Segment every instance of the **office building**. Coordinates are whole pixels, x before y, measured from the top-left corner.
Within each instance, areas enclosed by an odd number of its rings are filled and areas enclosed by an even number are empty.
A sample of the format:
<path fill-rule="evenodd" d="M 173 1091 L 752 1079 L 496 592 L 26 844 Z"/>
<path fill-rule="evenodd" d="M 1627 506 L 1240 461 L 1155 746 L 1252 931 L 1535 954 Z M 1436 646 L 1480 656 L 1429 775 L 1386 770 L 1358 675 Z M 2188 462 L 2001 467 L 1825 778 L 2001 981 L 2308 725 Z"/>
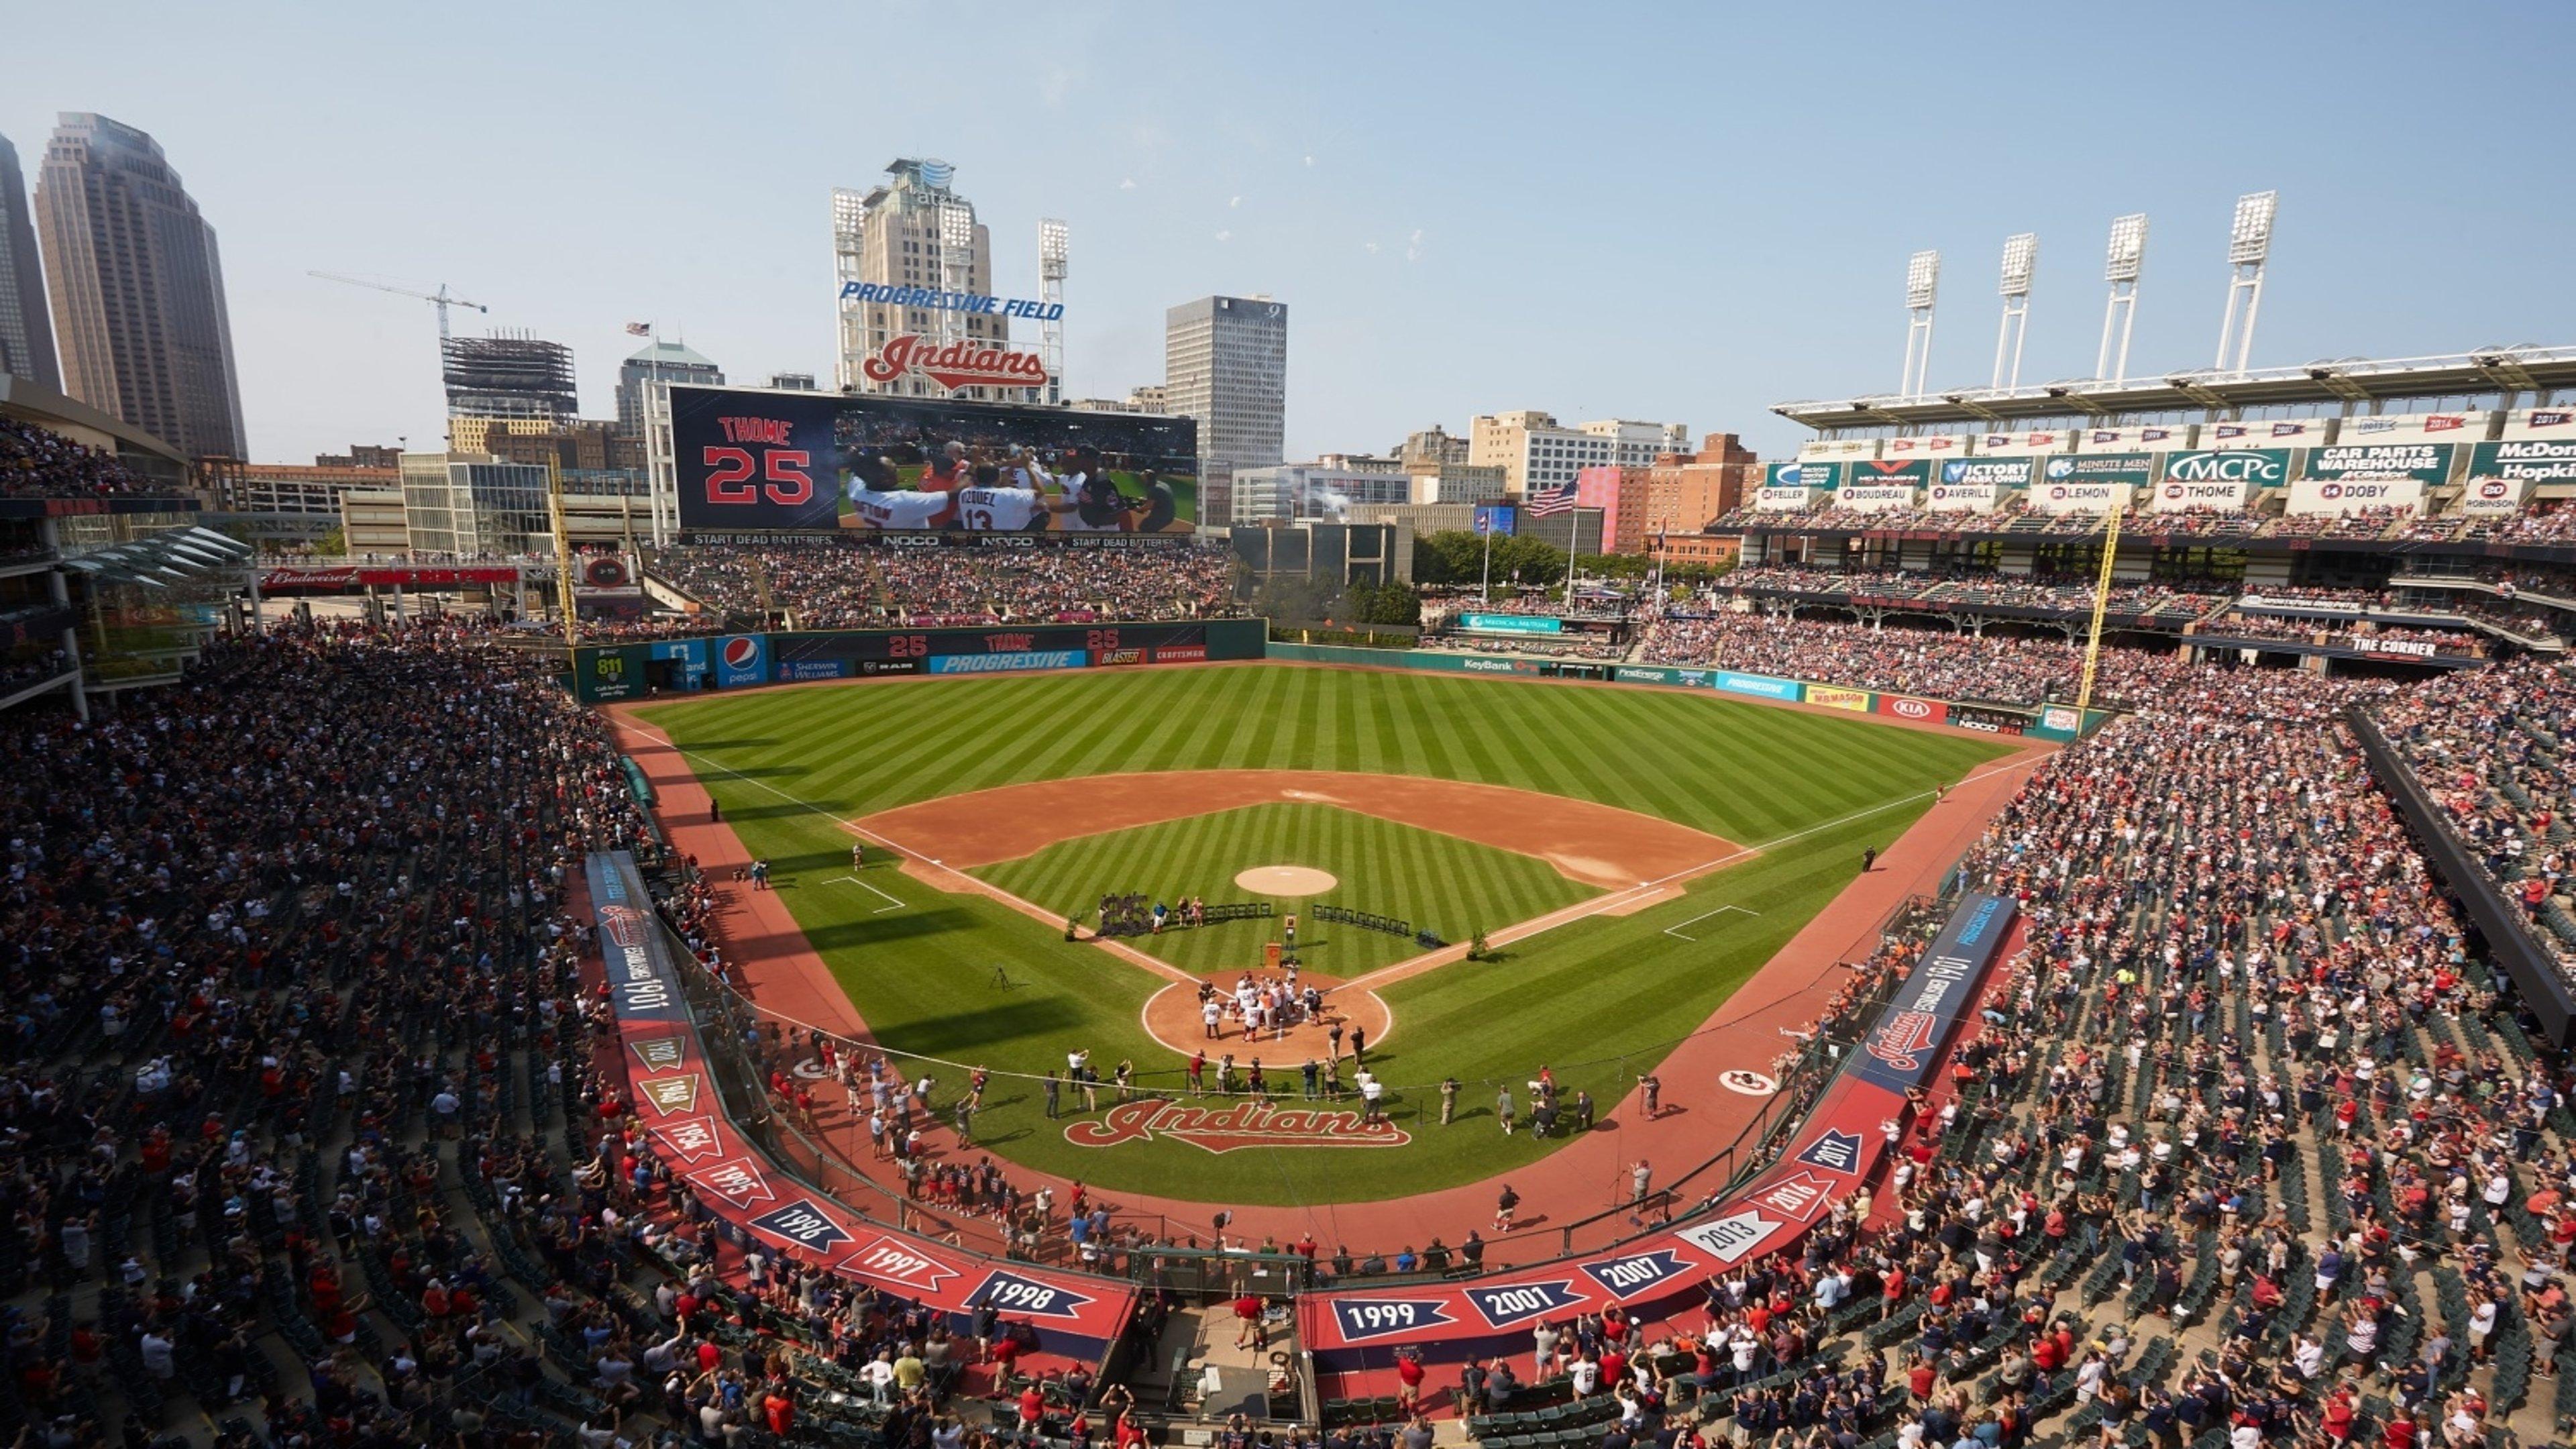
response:
<path fill-rule="evenodd" d="M 1425 463 L 1441 465 L 1463 465 L 1471 462 L 1471 446 L 1468 439 L 1447 434 L 1442 426 L 1436 424 L 1430 428 L 1412 433 L 1396 451 L 1398 456 L 1408 464 Z"/>
<path fill-rule="evenodd" d="M 1010 347 L 1009 320 L 999 314 L 859 299 L 848 294 L 855 284 L 982 295 L 993 293 L 989 228 L 977 220 L 973 204 L 953 189 L 954 167 L 930 158 L 899 158 L 885 168 L 890 180 L 864 192 L 837 188 L 832 195 L 836 274 L 841 287 L 837 384 L 848 391 L 1000 402 L 1043 401 L 1047 389 L 974 386 L 954 390 L 912 368 L 884 377 L 869 376 L 868 365 L 894 338 L 912 336 L 935 348 L 957 342 L 996 350 Z"/>
<path fill-rule="evenodd" d="M 409 551 L 404 490 L 399 487 L 344 491 L 340 496 L 342 546 L 351 557 L 403 555 Z"/>
<path fill-rule="evenodd" d="M 571 420 L 577 412 L 572 351 L 560 344 L 536 339 L 525 333 L 497 333 L 483 338 L 450 338 L 442 343 L 443 376 L 450 419 L 473 417 L 552 421 Z"/>
<path fill-rule="evenodd" d="M 444 453 L 406 453 L 401 460 L 400 475 L 407 548 L 413 553 L 517 555 L 551 550 L 552 532 L 548 503 L 548 472 L 542 467 L 483 455 Z"/>
<path fill-rule="evenodd" d="M 1317 462 L 1235 470 L 1226 521 L 1231 525 L 1251 525 L 1271 521 L 1344 520 L 1355 505 L 1411 503 L 1412 478 L 1387 460 L 1355 460 L 1329 456 Z M 1216 515 L 1202 513 L 1212 521 Z"/>
<path fill-rule="evenodd" d="M 1732 433 L 1706 434 L 1696 454 L 1666 457 L 1634 476 L 1640 479 L 1645 500 L 1640 537 L 1621 539 L 1621 552 L 1650 551 L 1657 535 L 1697 534 L 1707 522 L 1739 507 L 1761 486 L 1761 460 Z M 1626 488 L 1635 489 L 1640 484 L 1632 480 Z"/>
<path fill-rule="evenodd" d="M 1470 433 L 1470 460 L 1473 465 L 1502 468 L 1509 491 L 1524 494 L 1572 482 L 1583 468 L 1610 465 L 1615 452 L 1615 439 L 1561 426 L 1552 415 L 1533 409 L 1472 418 Z"/>
<path fill-rule="evenodd" d="M 293 465 L 245 463 L 234 460 L 218 460 L 201 469 L 200 480 L 213 496 L 213 506 L 223 511 L 247 514 L 290 514 L 339 515 L 342 496 L 353 489 L 363 491 L 392 489 L 400 486 L 399 466 Z"/>
<path fill-rule="evenodd" d="M 30 380 L 51 391 L 61 389 L 33 220 L 26 185 L 17 152 L 6 136 L 0 136 L 0 372 Z"/>
<path fill-rule="evenodd" d="M 1614 419 L 1587 422 L 1580 425 L 1580 432 L 1609 439 L 1613 445 L 1610 464 L 1624 468 L 1650 467 L 1660 456 L 1683 453 L 1690 446 L 1686 425 L 1675 423 L 1668 424 Z"/>
<path fill-rule="evenodd" d="M 773 390 L 818 391 L 819 387 L 815 374 L 796 372 L 776 372 L 769 375 L 766 386 Z M 720 375 L 715 381 L 722 382 Z"/>
<path fill-rule="evenodd" d="M 216 236 L 149 134 L 93 113 L 63 113 L 46 150 L 34 198 L 65 392 L 165 441 L 187 457 L 244 457 L 247 451 Z"/>
<path fill-rule="evenodd" d="M 726 377 L 715 363 L 681 343 L 656 341 L 628 356 L 621 364 L 616 389 L 617 431 L 625 437 L 639 439 L 644 436 L 646 382 L 722 386 Z M 804 386 L 812 388 L 812 378 L 807 377 Z M 770 386 L 780 386 L 775 377 Z"/>
<path fill-rule="evenodd" d="M 1165 412 L 1196 419 L 1201 463 L 1200 508 L 1203 519 L 1231 517 L 1231 483 L 1237 469 L 1272 467 L 1283 462 L 1288 315 L 1285 305 L 1260 294 L 1250 298 L 1209 296 L 1167 310 Z"/>
<path fill-rule="evenodd" d="M 313 465 L 319 468 L 366 468 L 398 469 L 403 449 L 398 446 L 389 447 L 380 445 L 352 445 L 348 453 L 316 455 Z"/>

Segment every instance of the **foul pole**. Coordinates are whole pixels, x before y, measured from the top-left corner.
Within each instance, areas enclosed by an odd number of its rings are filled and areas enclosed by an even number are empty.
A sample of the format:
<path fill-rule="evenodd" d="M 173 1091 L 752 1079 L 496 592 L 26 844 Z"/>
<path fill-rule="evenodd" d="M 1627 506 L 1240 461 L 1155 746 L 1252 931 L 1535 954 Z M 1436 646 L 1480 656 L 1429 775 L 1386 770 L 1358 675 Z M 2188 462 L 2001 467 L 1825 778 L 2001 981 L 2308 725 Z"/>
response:
<path fill-rule="evenodd" d="M 2089 637 L 2083 660 L 2077 707 L 2077 735 L 2081 736 L 2094 685 L 2102 634 L 2113 577 L 2124 509 L 2115 508 L 2108 512 L 2108 528 L 2104 544 L 2091 615 Z"/>

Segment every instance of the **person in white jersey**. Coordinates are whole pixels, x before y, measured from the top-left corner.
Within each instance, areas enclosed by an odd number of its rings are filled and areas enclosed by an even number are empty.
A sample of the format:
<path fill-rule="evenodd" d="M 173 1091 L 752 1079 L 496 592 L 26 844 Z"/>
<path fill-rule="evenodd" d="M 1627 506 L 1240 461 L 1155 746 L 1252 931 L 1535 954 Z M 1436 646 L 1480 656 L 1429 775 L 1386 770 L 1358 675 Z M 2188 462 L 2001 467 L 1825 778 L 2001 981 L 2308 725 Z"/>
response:
<path fill-rule="evenodd" d="M 967 477 L 962 470 L 950 469 L 943 478 L 936 461 L 921 481 L 946 486 L 921 489 L 902 489 L 900 475 L 892 459 L 877 454 L 852 470 L 849 493 L 853 506 L 854 526 L 879 530 L 919 530 L 947 528 L 955 520 L 956 490 Z"/>

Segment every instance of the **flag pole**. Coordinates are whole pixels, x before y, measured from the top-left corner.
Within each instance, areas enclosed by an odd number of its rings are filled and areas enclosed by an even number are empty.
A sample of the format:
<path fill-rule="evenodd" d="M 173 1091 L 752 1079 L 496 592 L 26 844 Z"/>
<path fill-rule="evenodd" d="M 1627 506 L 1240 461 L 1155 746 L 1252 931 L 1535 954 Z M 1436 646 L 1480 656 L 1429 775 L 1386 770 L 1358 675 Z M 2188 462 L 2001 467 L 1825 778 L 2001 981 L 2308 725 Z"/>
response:
<path fill-rule="evenodd" d="M 1480 583 L 1480 603 L 1490 604 L 1491 545 L 1494 518 L 1490 511 L 1482 516 L 1482 531 L 1484 535 L 1484 557 L 1482 577 Z"/>

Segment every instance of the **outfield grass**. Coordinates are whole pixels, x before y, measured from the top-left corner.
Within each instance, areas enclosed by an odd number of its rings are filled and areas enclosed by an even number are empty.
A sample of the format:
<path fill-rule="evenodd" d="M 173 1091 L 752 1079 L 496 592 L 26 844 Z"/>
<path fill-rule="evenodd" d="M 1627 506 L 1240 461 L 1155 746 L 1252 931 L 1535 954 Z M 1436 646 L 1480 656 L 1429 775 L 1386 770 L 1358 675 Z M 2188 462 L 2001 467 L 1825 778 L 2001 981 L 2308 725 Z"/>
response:
<path fill-rule="evenodd" d="M 1560 1144 L 1500 1135 L 1490 1115 L 1496 1081 L 1522 1082 L 1542 1063 L 1607 1104 L 1708 1015 L 1854 876 L 1863 846 L 1888 844 L 1923 811 L 1931 785 L 1961 778 L 2007 746 L 1670 691 L 1600 689 L 1457 677 L 1267 666 L 857 684 L 652 705 L 642 715 L 681 745 L 751 849 L 769 858 L 786 904 L 880 1039 L 895 1049 L 1033 1075 L 1084 1048 L 1104 1067 L 1132 1059 L 1148 1081 L 1176 1081 L 1180 1060 L 1143 1033 L 1139 1012 L 1159 980 L 991 901 L 939 892 L 881 865 L 864 876 L 904 908 L 848 882 L 848 820 L 897 805 L 1003 784 L 1113 772 L 1211 768 L 1309 768 L 1400 773 L 1528 788 L 1658 815 L 1764 850 L 1690 884 L 1683 897 L 1628 917 L 1597 916 L 1512 946 L 1505 960 L 1418 975 L 1383 991 L 1397 1026 L 1378 1064 L 1413 1144 L 1392 1150 L 1243 1149 L 1218 1158 L 1168 1139 L 1098 1150 L 1074 1147 L 1042 1116 L 1032 1081 L 997 1080 L 976 1135 L 994 1153 L 1112 1188 L 1238 1203 L 1334 1202 L 1403 1196 L 1528 1164 Z M 1432 1085 L 1451 1073 L 1467 1083 L 1458 1124 L 1439 1128 Z M 1666 1081 L 1666 1100 L 1686 1104 L 1715 1086 Z M 1209 874 L 1280 862 L 1266 857 L 1205 860 Z M 1690 925 L 1688 942 L 1665 928 L 1726 906 L 1737 908 Z M 1122 851 L 1151 844 L 1103 836 L 1092 844 Z M 994 964 L 1007 962 L 1011 987 L 992 985 Z M 1203 867 L 1161 850 L 1174 872 Z"/>
<path fill-rule="evenodd" d="M 1233 877 L 1248 865 L 1304 865 L 1334 874 L 1340 888 L 1311 900 L 1269 896 L 1278 912 L 1304 911 L 1298 947 L 1302 961 L 1317 973 L 1348 979 L 1420 953 L 1410 937 L 1313 919 L 1312 904 L 1327 904 L 1403 919 L 1462 943 L 1478 928 L 1496 929 L 1599 894 L 1532 857 L 1314 802 L 1248 807 L 1059 843 L 1028 857 L 978 868 L 972 873 L 1058 914 L 1092 913 L 1103 890 L 1127 889 L 1167 901 L 1194 894 L 1215 902 L 1263 899 L 1234 885 Z M 1248 920 L 1136 938 L 1129 943 L 1195 973 L 1258 967 L 1264 942 L 1276 937 L 1276 923 Z"/>

